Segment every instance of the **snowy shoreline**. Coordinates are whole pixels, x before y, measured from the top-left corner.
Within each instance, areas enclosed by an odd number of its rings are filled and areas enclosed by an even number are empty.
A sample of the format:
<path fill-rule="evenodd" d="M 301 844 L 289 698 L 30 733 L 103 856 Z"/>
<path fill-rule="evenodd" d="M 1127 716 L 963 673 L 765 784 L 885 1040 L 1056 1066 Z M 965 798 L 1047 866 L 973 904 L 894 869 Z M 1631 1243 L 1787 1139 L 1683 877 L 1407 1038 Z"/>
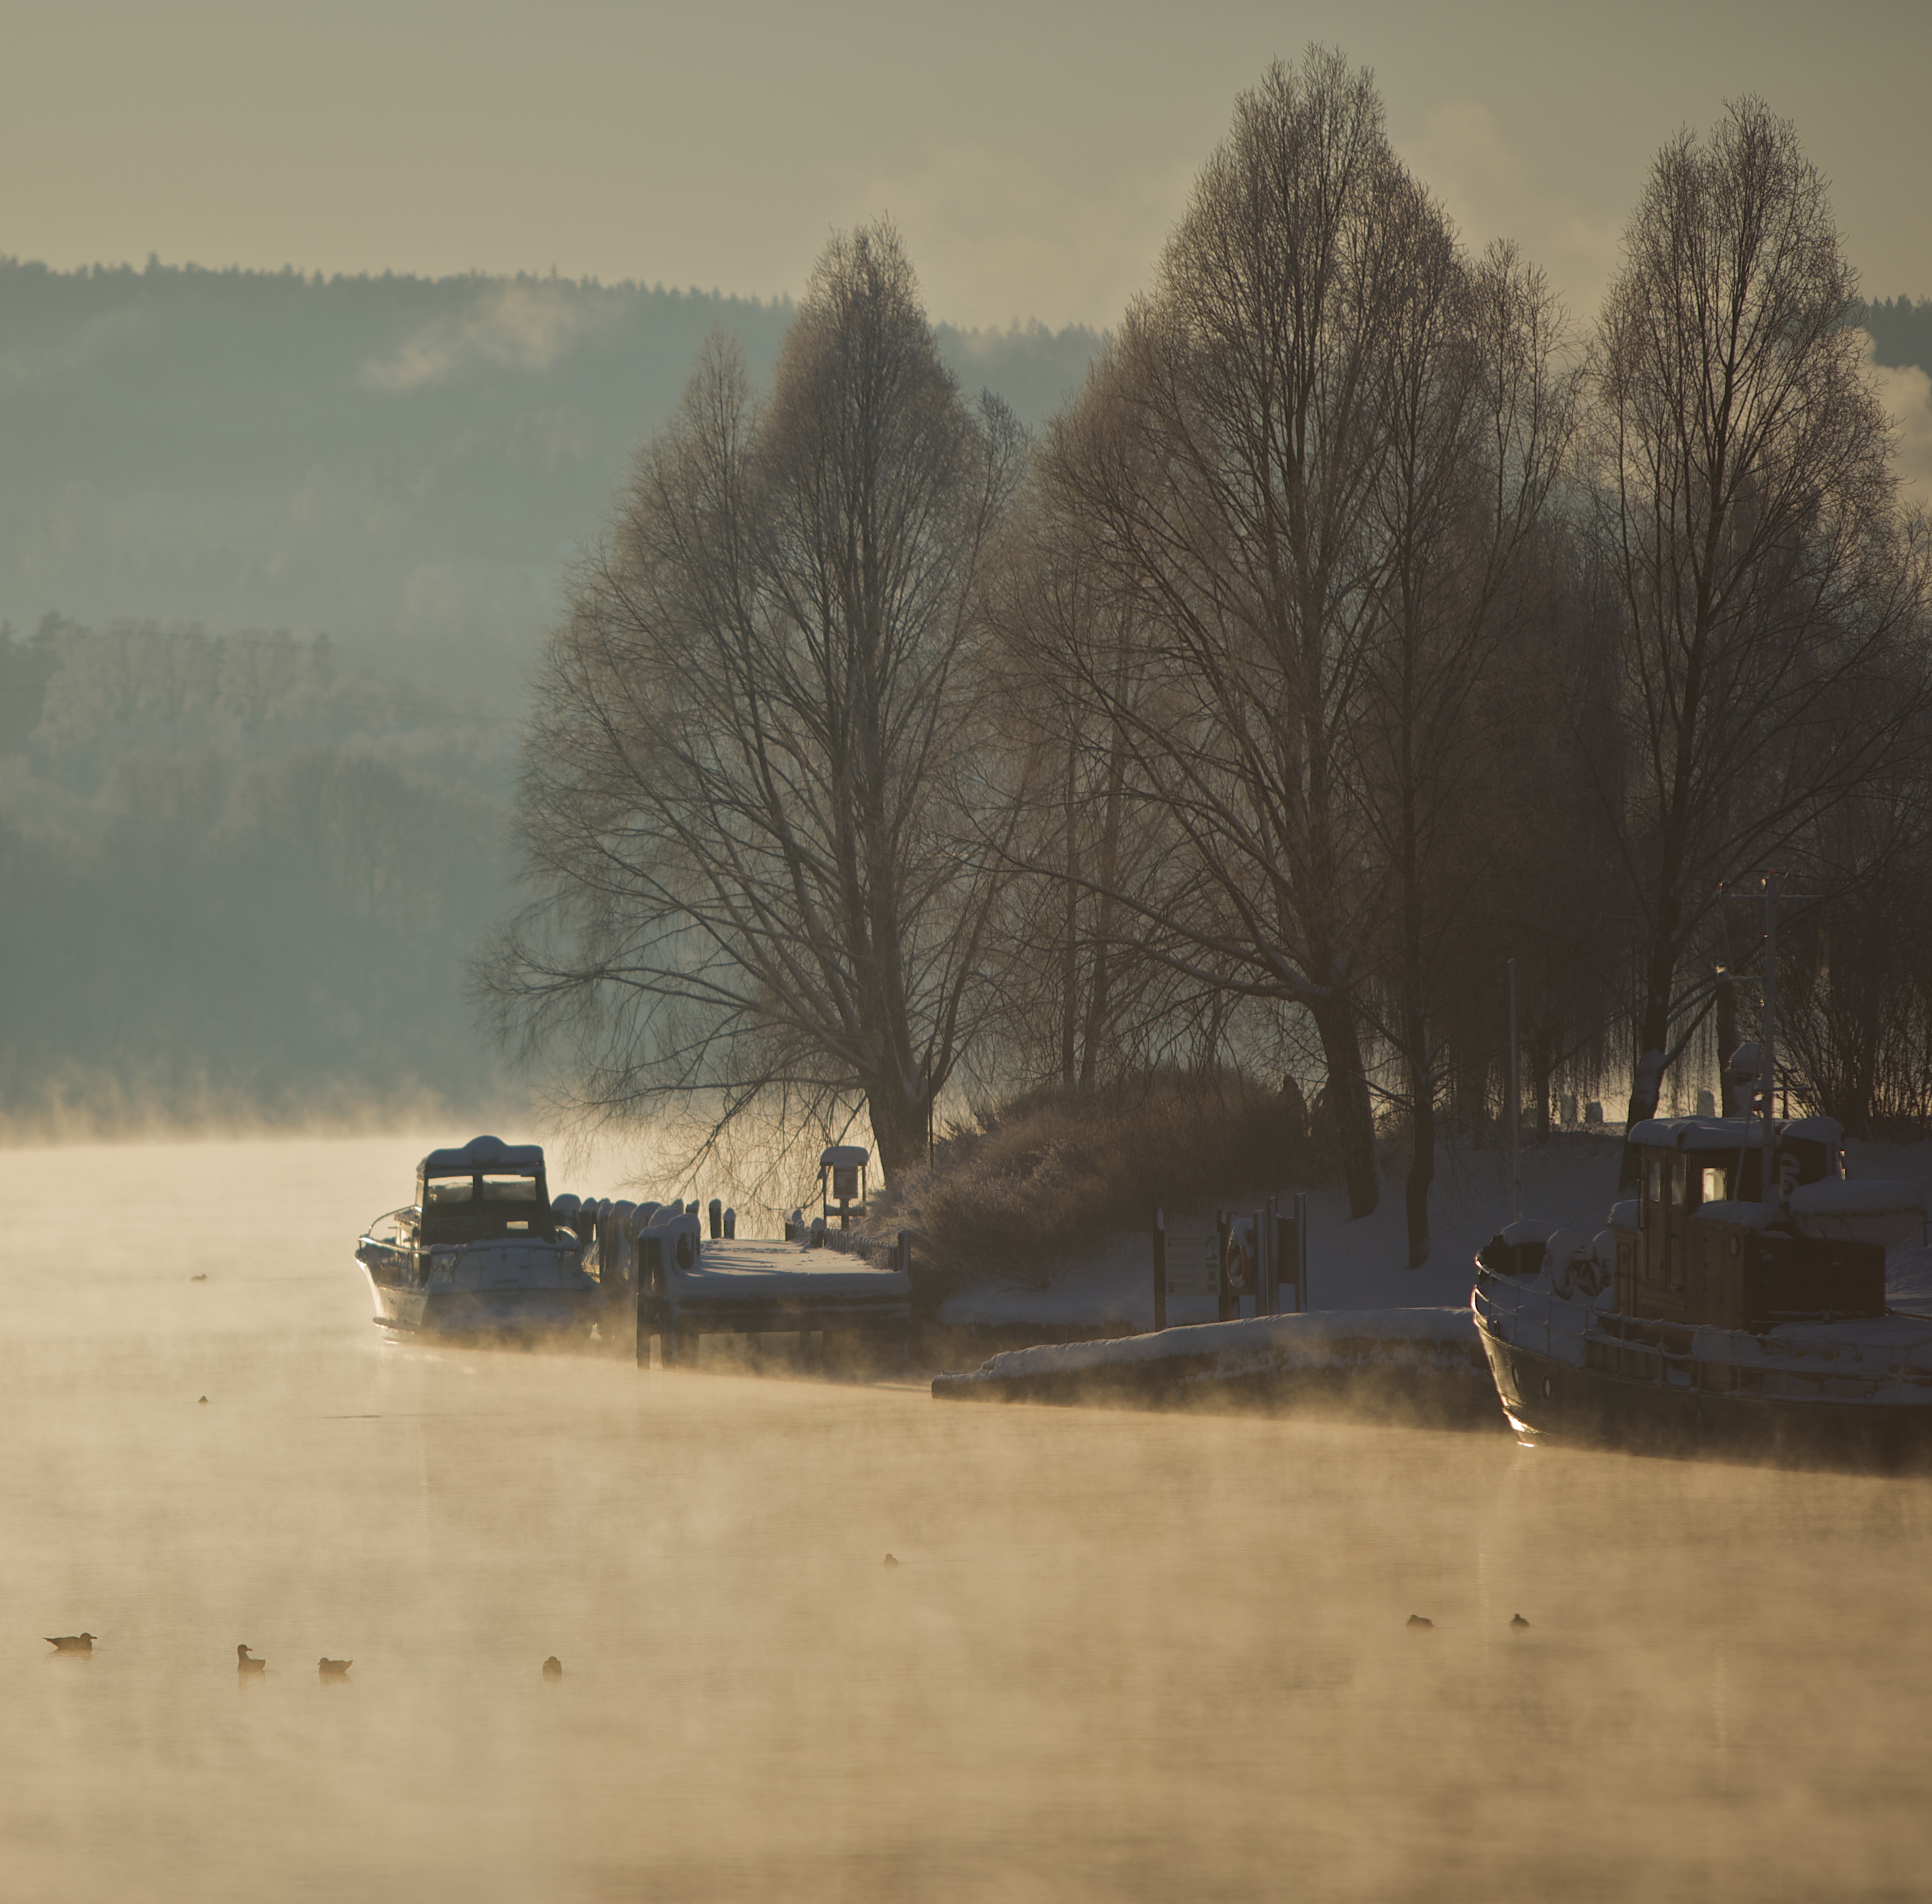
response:
<path fill-rule="evenodd" d="M 975 1372 L 941 1373 L 931 1384 L 934 1399 L 1150 1408 L 1233 1408 L 1266 1412 L 1341 1413 L 1423 1426 L 1503 1428 L 1504 1419 L 1468 1308 L 1420 1307 L 1321 1312 L 1184 1326 L 1125 1338 L 1018 1349 L 992 1357 Z"/>

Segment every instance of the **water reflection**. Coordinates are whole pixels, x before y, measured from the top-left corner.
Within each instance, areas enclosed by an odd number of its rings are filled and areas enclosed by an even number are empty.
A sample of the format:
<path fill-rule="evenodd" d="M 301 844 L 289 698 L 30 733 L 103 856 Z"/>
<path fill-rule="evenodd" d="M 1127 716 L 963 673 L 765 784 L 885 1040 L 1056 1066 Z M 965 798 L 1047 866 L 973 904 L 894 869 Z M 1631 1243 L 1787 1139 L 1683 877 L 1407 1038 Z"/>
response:
<path fill-rule="evenodd" d="M 25 1198 L 7 1240 L 0 1591 L 20 1638 L 0 1647 L 0 1818 L 13 1895 L 71 1898 L 626 1899 L 1850 1897 L 1916 1894 L 1932 1836 L 1918 1790 L 1932 1505 L 1927 1485 L 1631 1462 L 1472 1438 L 1315 1423 L 932 1405 L 920 1390 L 724 1373 L 640 1375 L 625 1360 L 385 1346 L 349 1259 L 357 1227 L 424 1147 L 410 1141 L 14 1153 Z M 36 1674 L 41 1633 L 109 1636 Z M 239 1633 L 271 1665 L 224 1687 Z M 232 1218 L 272 1181 L 274 1225 Z M 323 1679 L 317 1656 L 355 1662 L 346 1681 Z"/>

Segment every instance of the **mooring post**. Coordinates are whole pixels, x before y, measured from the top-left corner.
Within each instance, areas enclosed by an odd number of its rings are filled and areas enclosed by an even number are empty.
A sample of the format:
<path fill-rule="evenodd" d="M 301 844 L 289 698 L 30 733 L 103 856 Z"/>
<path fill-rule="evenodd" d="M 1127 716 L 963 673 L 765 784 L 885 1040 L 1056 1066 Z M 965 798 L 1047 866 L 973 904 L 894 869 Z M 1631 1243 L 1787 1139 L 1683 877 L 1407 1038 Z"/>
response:
<path fill-rule="evenodd" d="M 708 1204 L 710 1236 L 712 1240 L 720 1240 L 723 1234 L 723 1207 L 720 1198 L 713 1197 Z"/>
<path fill-rule="evenodd" d="M 1232 1231 L 1232 1217 L 1229 1213 L 1217 1210 L 1215 1217 L 1217 1243 L 1217 1321 L 1229 1320 L 1229 1308 L 1232 1291 L 1229 1274 L 1229 1240 Z"/>
<path fill-rule="evenodd" d="M 734 1240 L 736 1213 L 734 1207 L 724 1210 L 722 1220 L 724 1240 Z"/>
<path fill-rule="evenodd" d="M 650 1340 L 659 1326 L 659 1294 L 664 1279 L 661 1238 L 648 1235 L 638 1240 L 635 1291 L 635 1357 L 637 1367 L 647 1370 L 650 1365 Z M 672 1358 L 668 1336 L 664 1343 L 664 1363 L 668 1367 Z"/>
<path fill-rule="evenodd" d="M 1164 1211 L 1158 1207 L 1154 1213 L 1152 1228 L 1153 1327 L 1154 1332 L 1163 1331 L 1166 1327 L 1167 1247 Z"/>
<path fill-rule="evenodd" d="M 1256 1315 L 1272 1315 L 1276 1312 L 1280 1261 L 1278 1246 L 1278 1200 L 1272 1196 L 1267 1201 L 1265 1225 L 1257 1238 L 1262 1264 L 1258 1276 Z"/>
<path fill-rule="evenodd" d="M 1294 1199 L 1294 1220 L 1297 1255 L 1296 1265 L 1297 1313 L 1306 1312 L 1308 1305 L 1308 1264 L 1309 1249 L 1306 1191 L 1297 1191 Z"/>

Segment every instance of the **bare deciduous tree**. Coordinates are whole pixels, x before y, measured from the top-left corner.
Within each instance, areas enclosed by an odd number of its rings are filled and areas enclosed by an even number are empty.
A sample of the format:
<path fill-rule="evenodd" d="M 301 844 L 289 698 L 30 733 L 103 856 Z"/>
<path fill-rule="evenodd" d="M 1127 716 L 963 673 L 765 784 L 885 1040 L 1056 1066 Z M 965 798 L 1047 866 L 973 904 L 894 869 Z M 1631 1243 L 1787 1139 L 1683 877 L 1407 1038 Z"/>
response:
<path fill-rule="evenodd" d="M 550 644 L 520 800 L 522 836 L 537 898 L 484 968 L 500 1024 L 531 1054 L 568 1062 L 573 1096 L 592 1114 L 626 1117 L 671 1099 L 702 1105 L 715 1134 L 753 1102 L 834 1126 L 862 1101 L 885 1170 L 898 1173 L 923 1157 L 930 1103 L 952 1072 L 985 1002 L 982 950 L 997 881 L 959 815 L 986 737 L 970 667 L 976 570 L 1017 469 L 1019 433 L 997 403 L 971 415 L 937 355 L 909 262 L 888 226 L 837 238 L 820 260 L 764 403 L 755 403 L 736 352 L 716 343 L 692 382 L 676 422 L 645 450 L 615 533 L 576 582 L 568 619 Z"/>
<path fill-rule="evenodd" d="M 1575 415 L 1570 381 L 1556 368 L 1560 316 L 1541 277 L 1502 245 L 1469 265 L 1436 208 L 1418 194 L 1408 199 L 1403 319 L 1390 335 L 1386 457 L 1370 504 L 1384 554 L 1362 672 L 1360 803 L 1383 874 L 1389 926 L 1378 993 L 1394 1005 L 1378 1029 L 1400 1059 L 1412 1141 L 1406 1206 L 1410 1267 L 1430 1255 L 1429 1195 L 1434 1174 L 1436 1098 L 1444 1081 L 1444 1027 L 1436 1021 L 1443 980 L 1481 979 L 1456 966 L 1480 907 L 1497 905 L 1496 872 L 1513 862 L 1514 790 L 1530 758 L 1510 729 L 1538 697 L 1521 682 L 1498 683 L 1498 658 L 1523 659 L 1522 622 L 1539 604 L 1534 565 L 1524 562 L 1568 448 Z"/>
<path fill-rule="evenodd" d="M 1021 817 L 1008 852 L 1014 875 L 1001 920 L 1006 934 L 1002 1052 L 1012 1076 L 1088 1093 L 1126 1072 L 1171 1060 L 1198 1027 L 1202 990 L 1153 953 L 1149 926 L 1174 883 L 1174 832 L 1166 810 L 1141 782 L 1120 724 L 1081 691 L 1081 681 L 1096 667 L 1108 670 L 1112 705 L 1126 704 L 1138 694 L 1132 644 L 1120 626 L 1133 606 L 1078 528 L 1042 508 L 1036 493 L 1012 513 L 988 594 L 988 617 L 996 639 L 991 682 L 1003 737 L 1022 760 L 1009 780 Z"/>
<path fill-rule="evenodd" d="M 1175 963 L 1228 995 L 1287 1001 L 1307 1013 L 1318 1034 L 1352 1211 L 1365 1215 L 1378 1198 L 1372 1115 L 1355 1001 L 1372 894 L 1348 776 L 1365 640 L 1384 551 L 1366 528 L 1388 454 L 1387 388 L 1391 330 L 1401 322 L 1407 208 L 1415 190 L 1390 151 L 1371 79 L 1332 53 L 1312 50 L 1294 70 L 1278 65 L 1238 103 L 1233 132 L 1209 162 L 1162 262 L 1155 292 L 1136 304 L 1079 405 L 1051 432 L 1043 464 L 1048 506 L 1089 536 L 1131 602 L 1136 694 L 1118 694 L 1110 665 L 1087 667 L 1080 685 L 1127 740 L 1137 779 L 1171 811 L 1196 871 L 1158 919 Z"/>
<path fill-rule="evenodd" d="M 1627 261 L 1606 301 L 1596 356 L 1595 455 L 1600 526 L 1620 583 L 1622 615 L 1612 735 L 1622 760 L 1594 757 L 1604 785 L 1617 787 L 1612 818 L 1644 940 L 1642 995 L 1629 1121 L 1654 1115 L 1664 1072 L 1683 1051 L 1701 1012 L 1691 958 L 1723 884 L 1777 862 L 1821 815 L 1880 770 L 1910 727 L 1925 689 L 1917 640 L 1926 589 L 1924 550 L 1896 505 L 1886 423 L 1862 364 L 1855 276 L 1841 253 L 1823 180 L 1803 156 L 1793 127 L 1748 98 L 1734 105 L 1708 142 L 1683 133 L 1660 153 L 1626 238 Z"/>

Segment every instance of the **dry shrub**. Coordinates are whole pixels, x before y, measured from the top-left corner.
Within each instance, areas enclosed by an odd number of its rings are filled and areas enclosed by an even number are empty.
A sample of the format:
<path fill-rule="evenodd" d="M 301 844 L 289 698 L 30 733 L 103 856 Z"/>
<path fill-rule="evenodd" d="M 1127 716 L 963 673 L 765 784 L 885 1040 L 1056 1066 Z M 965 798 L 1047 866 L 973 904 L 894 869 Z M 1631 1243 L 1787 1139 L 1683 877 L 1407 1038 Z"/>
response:
<path fill-rule="evenodd" d="M 980 1115 L 973 1127 L 952 1126 L 936 1147 L 933 1166 L 901 1179 L 874 1199 L 868 1228 L 914 1231 L 921 1261 L 938 1286 L 952 1288 L 993 1275 L 1043 1285 L 1056 1270 L 1125 1231 L 1147 1228 L 1155 1208 L 1192 1212 L 1310 1182 L 1316 1159 L 1300 1128 L 1300 1107 L 1238 1074 L 1198 1077 L 1156 1072 L 1084 1094 L 1054 1088 L 1028 1092 Z"/>

